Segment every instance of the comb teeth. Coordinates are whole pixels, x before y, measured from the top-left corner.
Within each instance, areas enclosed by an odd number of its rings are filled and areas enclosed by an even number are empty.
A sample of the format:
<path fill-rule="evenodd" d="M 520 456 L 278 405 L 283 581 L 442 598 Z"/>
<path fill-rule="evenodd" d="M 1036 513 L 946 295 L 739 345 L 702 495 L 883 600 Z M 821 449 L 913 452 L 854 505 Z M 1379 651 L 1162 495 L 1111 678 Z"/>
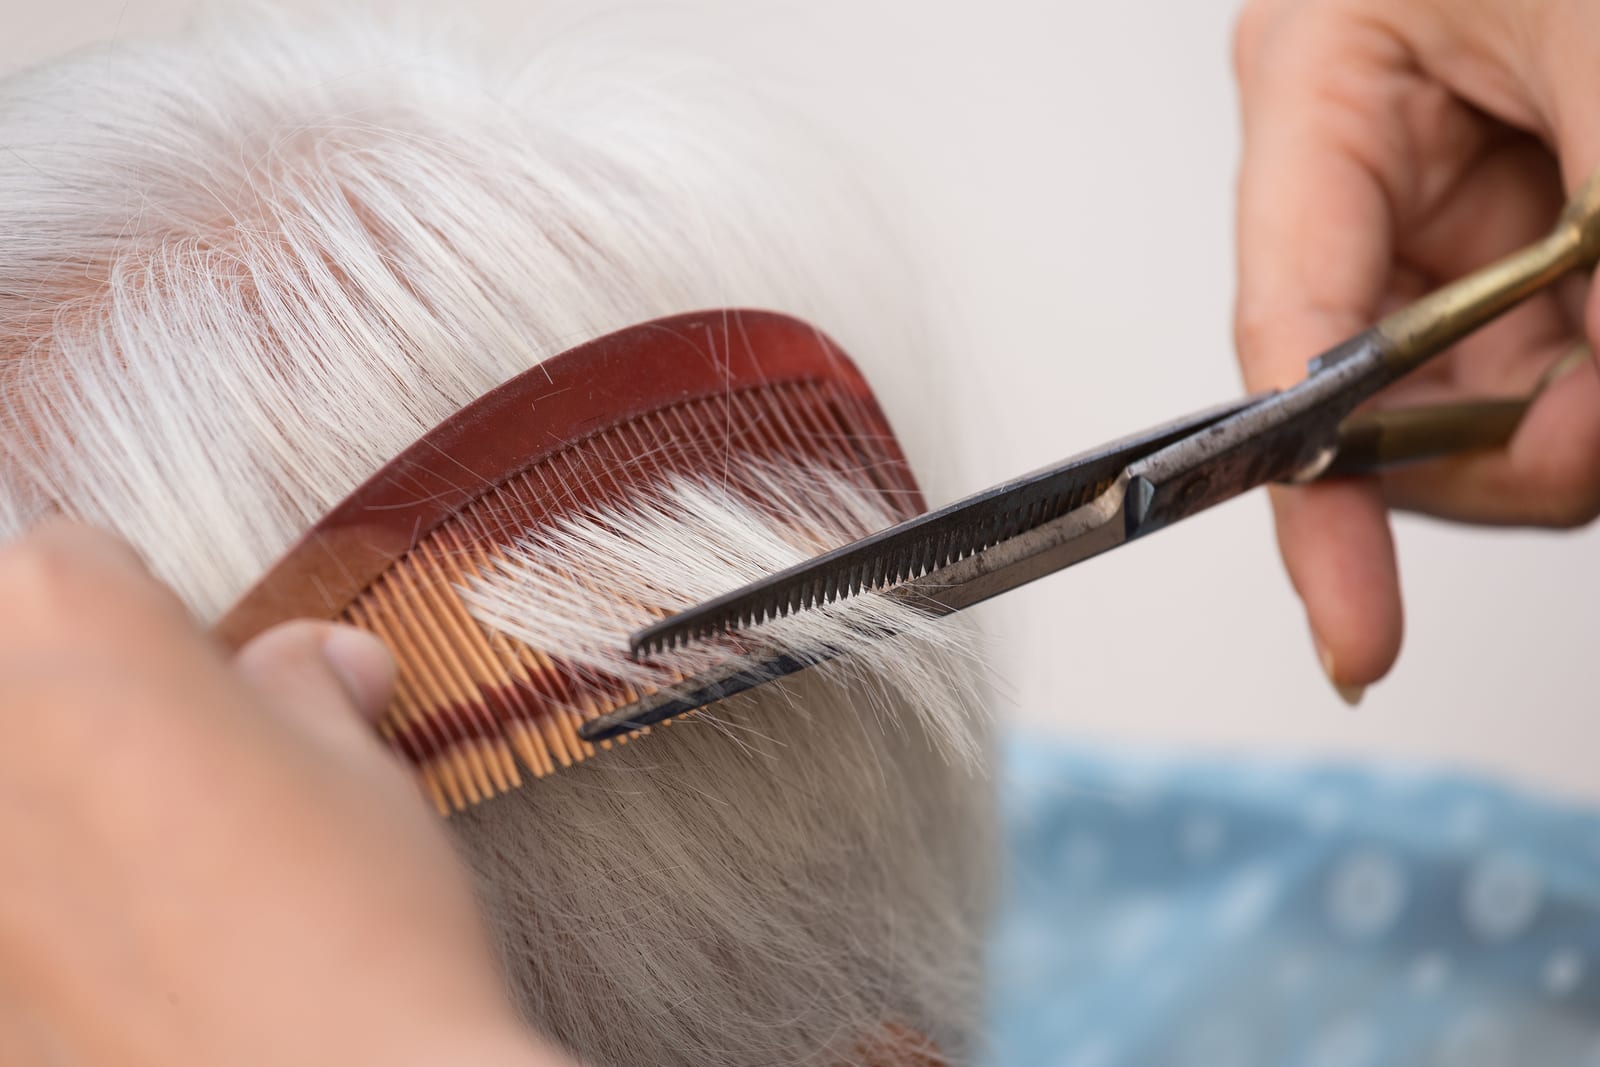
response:
<path fill-rule="evenodd" d="M 500 573 L 510 548 L 567 517 L 601 512 L 677 475 L 703 477 L 741 469 L 731 457 L 789 461 L 809 470 L 823 468 L 869 487 L 901 510 L 917 502 L 909 473 L 894 453 L 844 394 L 824 380 L 767 385 L 653 411 L 590 436 L 501 481 L 429 534 L 360 593 L 339 617 L 376 634 L 395 651 L 399 668 L 395 701 L 381 724 L 381 734 L 417 766 L 425 789 L 441 812 L 458 811 L 590 757 L 600 748 L 579 739 L 579 726 L 635 702 L 643 695 L 624 681 L 565 663 L 476 621 L 461 594 L 477 581 Z M 644 608 L 624 590 L 591 589 L 597 609 L 615 618 L 619 640 Z M 845 521 L 817 510 L 802 517 L 806 526 L 821 529 L 837 544 L 860 534 Z M 844 581 L 817 582 L 802 595 L 813 603 L 834 599 L 865 584 L 866 572 Z M 751 484 L 723 485 L 756 506 L 778 507 Z"/>
<path fill-rule="evenodd" d="M 539 613 L 518 602 L 497 629 L 480 623 L 466 600 L 515 572 L 519 551 L 577 516 L 621 516 L 653 487 L 689 481 L 751 506 L 775 527 L 802 531 L 806 550 L 849 542 L 867 531 L 827 494 L 786 494 L 759 473 L 775 464 L 826 475 L 835 492 L 845 487 L 880 498 L 894 516 L 920 512 L 922 500 L 882 412 L 848 357 L 811 325 L 772 312 L 722 309 L 648 321 L 563 352 L 473 401 L 431 430 L 322 517 L 217 624 L 215 634 L 234 649 L 275 624 L 294 618 L 340 619 L 377 633 L 397 655 L 397 693 L 378 731 L 419 768 L 425 788 L 441 811 L 455 811 L 587 759 L 598 749 L 578 737 L 580 725 L 637 702 L 644 679 L 683 680 L 663 664 L 628 680 L 554 656 L 529 628 L 531 645 L 504 633 Z M 591 632 L 617 631 L 598 660 L 630 673 L 623 647 L 630 628 L 661 613 L 647 605 L 667 598 L 648 575 L 613 579 L 638 588 L 599 588 L 582 559 L 566 561 Z M 809 593 L 833 598 L 850 589 L 855 577 Z"/>

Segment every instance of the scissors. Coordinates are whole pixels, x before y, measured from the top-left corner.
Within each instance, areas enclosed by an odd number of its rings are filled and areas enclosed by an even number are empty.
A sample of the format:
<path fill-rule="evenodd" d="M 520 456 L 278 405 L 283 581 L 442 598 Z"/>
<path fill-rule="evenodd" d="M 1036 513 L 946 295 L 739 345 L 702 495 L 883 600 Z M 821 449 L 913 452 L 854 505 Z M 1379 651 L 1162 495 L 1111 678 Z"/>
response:
<path fill-rule="evenodd" d="M 1303 483 L 1366 473 L 1401 464 L 1505 445 L 1541 388 L 1568 362 L 1564 359 L 1528 397 L 1359 413 L 1360 404 L 1473 332 L 1570 273 L 1592 271 L 1600 257 L 1600 178 L 1598 173 L 1578 190 L 1547 237 L 1382 319 L 1377 324 L 1311 360 L 1305 380 L 1291 387 L 1219 405 L 1117 440 L 926 513 L 658 621 L 630 636 L 630 652 L 640 658 L 868 592 L 912 604 L 930 616 L 948 615 L 1156 532 L 1266 483 Z M 579 733 L 595 742 L 624 735 L 843 654 L 841 649 L 766 646 L 587 723 Z M 1567 359 L 1589 358 L 1582 349 Z"/>

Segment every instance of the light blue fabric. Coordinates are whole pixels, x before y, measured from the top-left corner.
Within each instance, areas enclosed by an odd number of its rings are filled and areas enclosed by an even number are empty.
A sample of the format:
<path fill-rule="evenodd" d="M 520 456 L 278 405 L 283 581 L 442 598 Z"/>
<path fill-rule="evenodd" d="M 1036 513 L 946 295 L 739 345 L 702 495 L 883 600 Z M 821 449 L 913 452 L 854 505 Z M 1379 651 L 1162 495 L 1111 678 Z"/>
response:
<path fill-rule="evenodd" d="M 1467 778 L 1334 767 L 1180 761 L 1083 750 L 1016 736 L 1005 749 L 1003 794 L 1008 852 L 1005 903 L 991 949 L 991 1067 L 1600 1067 L 1600 815 Z"/>

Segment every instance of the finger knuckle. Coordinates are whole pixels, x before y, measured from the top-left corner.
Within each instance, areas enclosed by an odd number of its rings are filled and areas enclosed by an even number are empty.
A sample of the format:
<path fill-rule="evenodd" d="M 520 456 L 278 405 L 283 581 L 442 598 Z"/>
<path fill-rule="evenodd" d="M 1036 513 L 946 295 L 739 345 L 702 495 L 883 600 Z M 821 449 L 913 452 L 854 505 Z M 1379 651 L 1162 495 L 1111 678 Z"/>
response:
<path fill-rule="evenodd" d="M 84 600 L 89 591 L 73 558 L 56 540 L 42 537 L 31 537 L 0 547 L 0 602 L 7 606 L 6 617 L 13 619 L 27 618 L 35 625 L 59 612 L 71 609 Z"/>
<path fill-rule="evenodd" d="M 1272 6 L 1271 0 L 1253 0 L 1243 7 L 1233 25 L 1231 40 L 1231 56 L 1233 73 L 1237 81 L 1244 82 L 1254 64 L 1269 11 Z"/>
<path fill-rule="evenodd" d="M 83 528 L 49 523 L 9 543 L 0 544 L 0 635 L 28 637 L 30 644 L 50 643 L 69 633 L 82 640 L 118 634 L 132 621 L 163 626 L 187 620 L 187 611 L 174 593 L 159 583 L 97 555 L 95 535 L 85 536 Z"/>
<path fill-rule="evenodd" d="M 1600 483 L 1582 488 L 1578 491 L 1555 495 L 1545 507 L 1544 525 L 1561 530 L 1574 530 L 1588 526 L 1600 517 Z"/>
<path fill-rule="evenodd" d="M 1535 520 L 1538 525 L 1561 530 L 1573 530 L 1587 526 L 1600 518 L 1600 465 L 1586 463 L 1580 470 L 1564 464 L 1541 470 L 1534 479 L 1532 499 L 1537 502 Z"/>
<path fill-rule="evenodd" d="M 1234 22 L 1231 39 L 1231 55 L 1234 73 L 1237 80 L 1244 82 L 1265 54 L 1273 29 L 1290 14 L 1300 19 L 1316 16 L 1325 4 L 1318 0 L 1249 0 L 1241 9 Z"/>
<path fill-rule="evenodd" d="M 1233 325 L 1234 342 L 1241 359 L 1247 362 L 1269 347 L 1269 340 L 1279 320 L 1265 307 L 1256 301 L 1241 301 L 1235 310 Z"/>

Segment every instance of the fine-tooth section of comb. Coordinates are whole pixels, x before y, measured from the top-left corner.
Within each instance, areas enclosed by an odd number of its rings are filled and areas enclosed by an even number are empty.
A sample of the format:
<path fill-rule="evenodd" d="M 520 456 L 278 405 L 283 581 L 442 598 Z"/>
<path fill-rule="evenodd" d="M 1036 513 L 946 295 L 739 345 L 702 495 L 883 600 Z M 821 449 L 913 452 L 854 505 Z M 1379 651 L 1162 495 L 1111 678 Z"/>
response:
<path fill-rule="evenodd" d="M 380 724 L 381 735 L 417 767 L 424 787 L 441 811 L 459 810 L 594 755 L 577 728 L 644 696 L 635 682 L 590 664 L 570 662 L 480 622 L 471 609 L 471 589 L 515 572 L 520 552 L 566 523 L 608 513 L 669 484 L 710 484 L 756 510 L 782 515 L 785 508 L 811 507 L 804 524 L 840 545 L 860 533 L 819 508 L 772 494 L 750 471 L 781 463 L 868 490 L 900 519 L 920 512 L 923 503 L 903 456 L 864 379 L 839 349 L 809 325 L 768 311 L 718 311 L 674 317 L 636 326 L 555 356 L 469 405 L 411 446 L 328 514 L 220 622 L 216 632 L 234 648 L 277 622 L 307 617 L 348 622 L 378 635 L 395 654 L 399 672 L 393 703 Z M 666 614 L 631 590 L 598 588 L 580 565 L 572 573 L 621 647 L 638 621 Z M 657 664 L 667 682 L 683 680 L 683 671 Z"/>

